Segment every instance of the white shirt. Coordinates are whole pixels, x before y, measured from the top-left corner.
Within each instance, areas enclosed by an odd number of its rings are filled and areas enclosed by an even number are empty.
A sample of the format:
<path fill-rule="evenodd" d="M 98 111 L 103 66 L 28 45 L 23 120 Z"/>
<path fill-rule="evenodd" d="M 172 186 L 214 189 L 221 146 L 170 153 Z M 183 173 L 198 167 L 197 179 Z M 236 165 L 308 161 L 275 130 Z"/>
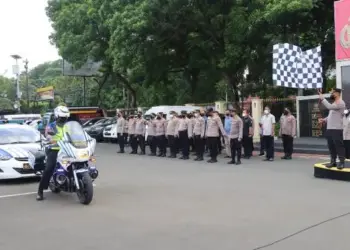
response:
<path fill-rule="evenodd" d="M 261 118 L 262 130 L 262 135 L 265 136 L 271 136 L 274 131 L 272 131 L 273 125 L 273 124 L 277 123 L 275 121 L 275 116 L 271 114 L 266 115 L 264 114 Z"/>

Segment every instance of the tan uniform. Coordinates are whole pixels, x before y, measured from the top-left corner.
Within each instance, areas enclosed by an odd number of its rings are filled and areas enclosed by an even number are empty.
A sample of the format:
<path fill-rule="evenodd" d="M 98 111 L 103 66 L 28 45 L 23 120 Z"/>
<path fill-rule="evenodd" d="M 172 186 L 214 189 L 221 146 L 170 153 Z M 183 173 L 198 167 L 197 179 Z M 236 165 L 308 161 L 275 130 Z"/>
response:
<path fill-rule="evenodd" d="M 135 127 L 135 133 L 136 135 L 140 135 L 144 136 L 146 131 L 146 120 L 145 120 L 142 118 L 138 118 L 137 120 L 136 118 Z"/>
<path fill-rule="evenodd" d="M 204 136 L 209 137 L 219 137 L 220 135 L 220 130 L 223 135 L 226 135 L 226 133 L 223 127 L 222 121 L 221 121 L 220 117 L 216 116 L 217 117 L 212 116 L 214 117 L 208 117 L 207 124 L 206 135 Z"/>
<path fill-rule="evenodd" d="M 177 118 L 173 118 L 167 122 L 166 133 L 167 136 L 172 135 L 170 136 L 175 136 L 176 134 L 176 130 L 179 120 Z"/>
<path fill-rule="evenodd" d="M 230 139 L 238 139 L 239 141 L 242 140 L 243 136 L 243 123 L 242 119 L 238 116 L 236 114 L 236 116 L 232 118 L 231 122 L 231 126 L 230 133 L 229 135 Z"/>
<path fill-rule="evenodd" d="M 166 140 L 165 136 L 166 128 L 166 120 L 162 118 L 160 119 L 155 119 L 152 123 L 155 129 L 156 145 L 158 146 L 159 150 L 159 156 L 165 156 L 166 154 Z"/>
<path fill-rule="evenodd" d="M 283 157 L 291 157 L 293 152 L 293 138 L 295 137 L 296 133 L 296 120 L 294 116 L 292 115 L 282 115 L 280 119 L 280 124 L 279 135 L 282 136 L 283 145 L 284 149 L 285 156 Z"/>
<path fill-rule="evenodd" d="M 185 131 L 187 130 L 188 137 L 192 137 L 193 136 L 193 132 L 192 121 L 186 117 L 186 118 L 179 119 L 179 120 L 177 128 L 177 133 L 178 135 L 181 131 Z"/>
<path fill-rule="evenodd" d="M 193 134 L 196 136 L 197 135 L 201 136 L 202 139 L 204 137 L 205 129 L 205 122 L 204 118 L 200 116 L 200 117 L 194 119 L 194 123 Z"/>
<path fill-rule="evenodd" d="M 125 133 L 125 129 L 126 121 L 123 117 L 119 117 L 117 120 L 117 132 L 118 134 L 122 134 Z"/>
<path fill-rule="evenodd" d="M 285 135 L 286 135 L 290 136 L 295 137 L 296 133 L 296 120 L 294 116 L 292 115 L 287 115 L 289 116 L 282 115 L 280 119 L 280 127 L 279 134 L 280 136 Z"/>
<path fill-rule="evenodd" d="M 134 135 L 135 133 L 135 126 L 136 124 L 134 119 L 129 119 L 128 124 L 128 131 L 129 135 Z"/>

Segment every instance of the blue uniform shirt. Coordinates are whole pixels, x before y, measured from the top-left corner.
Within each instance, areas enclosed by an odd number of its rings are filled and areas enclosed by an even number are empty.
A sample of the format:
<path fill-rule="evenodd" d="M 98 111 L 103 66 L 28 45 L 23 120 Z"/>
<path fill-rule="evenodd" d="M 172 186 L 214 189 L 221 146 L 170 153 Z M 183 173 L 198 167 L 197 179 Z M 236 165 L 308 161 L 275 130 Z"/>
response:
<path fill-rule="evenodd" d="M 226 134 L 229 134 L 231 130 L 232 118 L 233 117 L 228 117 L 226 116 L 225 118 L 224 127 Z"/>

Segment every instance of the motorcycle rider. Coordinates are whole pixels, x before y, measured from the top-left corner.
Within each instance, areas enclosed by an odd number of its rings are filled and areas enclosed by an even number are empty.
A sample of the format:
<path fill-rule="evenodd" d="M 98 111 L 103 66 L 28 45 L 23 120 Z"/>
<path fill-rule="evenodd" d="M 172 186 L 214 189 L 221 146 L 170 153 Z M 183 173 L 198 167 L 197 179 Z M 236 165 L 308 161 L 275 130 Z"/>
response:
<path fill-rule="evenodd" d="M 50 141 L 50 146 L 46 152 L 47 154 L 46 166 L 41 178 L 36 199 L 40 201 L 44 199 L 43 191 L 47 189 L 49 185 L 50 180 L 55 168 L 57 160 L 57 156 L 60 149 L 58 145 L 57 146 L 57 141 L 62 140 L 64 133 L 64 125 L 67 121 L 70 116 L 69 109 L 65 106 L 57 106 L 54 111 L 55 122 L 51 123 L 50 126 L 52 131 L 51 132 L 52 136 L 49 137 Z"/>

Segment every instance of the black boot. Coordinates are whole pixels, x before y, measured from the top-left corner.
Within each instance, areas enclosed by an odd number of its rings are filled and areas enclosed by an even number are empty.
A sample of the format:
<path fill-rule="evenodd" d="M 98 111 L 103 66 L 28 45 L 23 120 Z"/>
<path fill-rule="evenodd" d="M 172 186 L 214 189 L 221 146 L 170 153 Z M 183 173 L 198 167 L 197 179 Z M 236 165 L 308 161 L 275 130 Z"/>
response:
<path fill-rule="evenodd" d="M 330 163 L 325 166 L 329 168 L 336 167 L 337 166 L 336 159 L 331 159 L 331 162 Z"/>
<path fill-rule="evenodd" d="M 344 162 L 340 162 L 337 166 L 337 170 L 338 168 L 340 170 L 345 168 L 345 163 Z"/>
<path fill-rule="evenodd" d="M 39 190 L 37 194 L 36 200 L 39 201 L 45 200 L 44 199 L 43 191 Z"/>

